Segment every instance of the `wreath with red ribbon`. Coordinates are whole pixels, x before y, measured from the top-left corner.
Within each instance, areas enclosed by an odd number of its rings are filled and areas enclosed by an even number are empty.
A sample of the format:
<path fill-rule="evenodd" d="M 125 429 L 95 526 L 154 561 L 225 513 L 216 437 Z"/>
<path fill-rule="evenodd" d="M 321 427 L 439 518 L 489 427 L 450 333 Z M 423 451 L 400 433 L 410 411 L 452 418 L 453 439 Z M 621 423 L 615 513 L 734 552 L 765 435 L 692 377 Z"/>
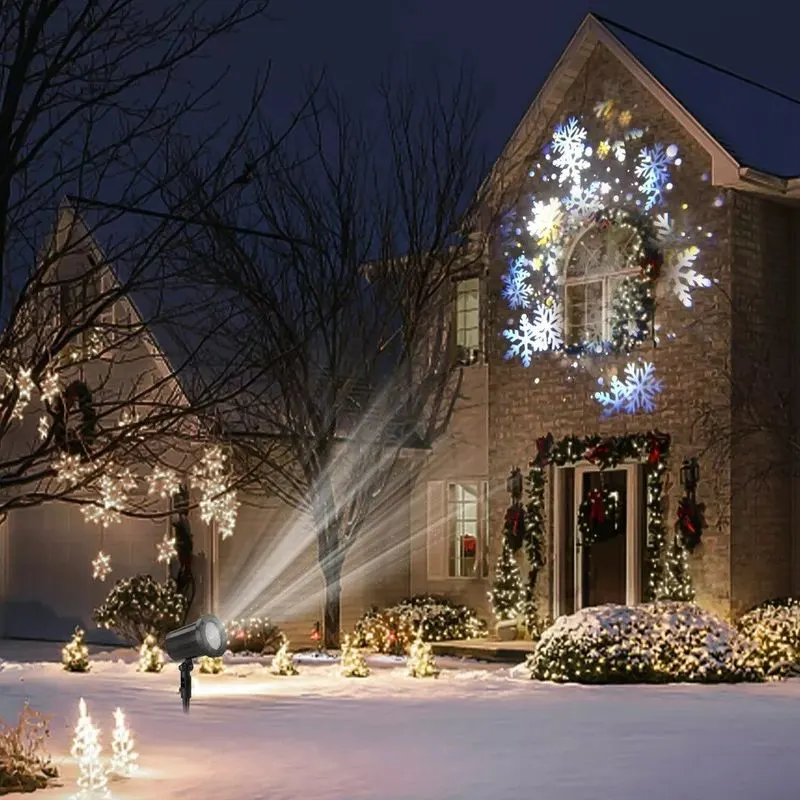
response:
<path fill-rule="evenodd" d="M 53 422 L 51 430 L 56 447 L 69 454 L 89 458 L 89 449 L 96 439 L 98 415 L 93 406 L 92 393 L 84 382 L 75 379 L 54 402 L 51 411 Z M 82 419 L 77 427 L 70 427 L 68 423 L 72 411 L 75 406 Z"/>
<path fill-rule="evenodd" d="M 677 519 L 675 525 L 676 532 L 685 548 L 691 552 L 695 549 L 700 542 L 704 523 L 702 506 L 694 501 L 693 497 L 685 496 L 679 501 L 677 512 Z"/>
<path fill-rule="evenodd" d="M 616 495 L 607 490 L 593 489 L 588 494 L 579 507 L 578 524 L 582 545 L 587 546 L 613 538 L 619 532 L 618 521 L 619 506 Z"/>

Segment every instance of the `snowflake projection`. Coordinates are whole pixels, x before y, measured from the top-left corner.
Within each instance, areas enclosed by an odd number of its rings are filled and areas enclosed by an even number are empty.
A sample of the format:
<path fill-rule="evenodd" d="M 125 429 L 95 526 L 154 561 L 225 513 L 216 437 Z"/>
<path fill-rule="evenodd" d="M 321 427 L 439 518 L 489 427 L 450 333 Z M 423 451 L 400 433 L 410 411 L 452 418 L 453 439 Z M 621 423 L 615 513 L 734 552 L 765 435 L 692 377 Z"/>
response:
<path fill-rule="evenodd" d="M 575 117 L 571 117 L 566 124 L 558 125 L 555 131 L 552 142 L 553 149 L 559 156 L 552 161 L 554 165 L 560 169 L 558 179 L 560 185 L 568 181 L 576 183 L 581 182 L 581 173 L 591 165 L 586 156 L 586 146 L 587 130 L 581 126 Z"/>
<path fill-rule="evenodd" d="M 561 306 L 554 302 L 550 305 L 539 304 L 534 311 L 533 326 L 533 335 L 534 351 L 543 352 L 560 348 L 563 343 L 563 316 Z"/>
<path fill-rule="evenodd" d="M 671 288 L 685 308 L 691 308 L 693 304 L 692 290 L 696 288 L 707 288 L 711 286 L 712 281 L 693 268 L 700 250 L 695 246 L 691 246 L 682 250 L 672 253 L 668 261 L 667 278 Z"/>
<path fill-rule="evenodd" d="M 503 287 L 502 292 L 502 296 L 506 301 L 511 310 L 526 308 L 530 306 L 531 300 L 532 289 L 528 282 L 529 270 L 522 266 L 512 266 L 508 272 L 502 276 Z"/>
<path fill-rule="evenodd" d="M 682 244 L 683 240 L 679 232 L 676 228 L 675 222 L 668 212 L 655 215 L 653 221 L 653 225 L 659 244 L 664 248 L 673 248 Z"/>
<path fill-rule="evenodd" d="M 612 377 L 607 391 L 599 391 L 594 394 L 595 399 L 603 408 L 603 416 L 610 416 L 621 413 L 634 414 L 638 412 L 651 413 L 655 411 L 657 395 L 662 391 L 662 382 L 655 377 L 655 365 L 651 362 L 638 361 L 640 362 L 629 362 L 624 368 L 625 380 L 621 381 L 616 375 Z"/>
<path fill-rule="evenodd" d="M 532 356 L 535 350 L 535 344 L 537 340 L 537 335 L 536 328 L 530 320 L 527 314 L 522 314 L 519 321 L 519 325 L 518 329 L 512 330 L 505 330 L 503 334 L 510 344 L 509 348 L 505 355 L 506 360 L 509 360 L 518 355 L 524 367 L 530 367 Z"/>
<path fill-rule="evenodd" d="M 547 202 L 535 201 L 532 211 L 533 217 L 527 224 L 528 233 L 541 245 L 552 241 L 556 236 L 564 215 L 564 211 L 558 198 L 553 198 Z"/>
<path fill-rule="evenodd" d="M 663 193 L 670 176 L 669 167 L 674 158 L 662 144 L 658 143 L 653 146 L 642 148 L 637 159 L 635 174 L 640 181 L 638 190 L 647 197 L 644 207 L 646 211 L 663 202 Z"/>

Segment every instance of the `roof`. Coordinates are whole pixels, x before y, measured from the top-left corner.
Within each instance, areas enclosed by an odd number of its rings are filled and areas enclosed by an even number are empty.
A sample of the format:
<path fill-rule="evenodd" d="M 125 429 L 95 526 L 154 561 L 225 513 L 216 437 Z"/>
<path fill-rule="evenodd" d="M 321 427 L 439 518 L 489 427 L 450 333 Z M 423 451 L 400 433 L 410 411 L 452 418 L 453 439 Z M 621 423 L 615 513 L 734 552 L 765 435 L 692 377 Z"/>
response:
<path fill-rule="evenodd" d="M 611 23 L 604 25 L 692 114 L 740 164 L 777 177 L 788 178 L 800 176 L 800 150 L 797 139 L 800 128 L 800 105 L 698 61 L 623 30 Z"/>

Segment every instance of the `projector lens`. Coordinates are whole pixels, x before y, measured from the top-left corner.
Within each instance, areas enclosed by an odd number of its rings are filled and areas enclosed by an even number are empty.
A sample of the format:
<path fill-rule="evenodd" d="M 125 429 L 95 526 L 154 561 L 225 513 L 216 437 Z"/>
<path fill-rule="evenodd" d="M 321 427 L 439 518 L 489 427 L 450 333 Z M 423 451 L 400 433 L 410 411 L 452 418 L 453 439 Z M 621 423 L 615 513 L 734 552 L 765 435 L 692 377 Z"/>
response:
<path fill-rule="evenodd" d="M 222 639 L 220 630 L 218 626 L 209 620 L 204 626 L 204 637 L 208 646 L 213 650 L 217 650 L 222 643 Z"/>

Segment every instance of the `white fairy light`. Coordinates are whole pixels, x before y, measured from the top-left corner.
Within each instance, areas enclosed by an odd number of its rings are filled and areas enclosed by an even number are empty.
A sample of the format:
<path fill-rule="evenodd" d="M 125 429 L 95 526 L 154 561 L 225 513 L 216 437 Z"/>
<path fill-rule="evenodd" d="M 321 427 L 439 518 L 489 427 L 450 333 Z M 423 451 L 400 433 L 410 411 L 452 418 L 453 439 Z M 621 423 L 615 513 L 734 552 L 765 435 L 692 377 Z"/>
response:
<path fill-rule="evenodd" d="M 136 763 L 138 756 L 134 749 L 134 740 L 126 723 L 124 714 L 121 708 L 117 708 L 114 712 L 115 727 L 113 731 L 112 746 L 112 758 L 109 772 L 122 777 L 129 777 L 139 768 Z"/>
<path fill-rule="evenodd" d="M 108 776 L 107 771 L 101 760 L 101 748 L 99 730 L 93 723 L 88 713 L 85 701 L 82 697 L 79 703 L 79 718 L 74 735 L 71 750 L 71 754 L 78 764 L 79 773 L 77 781 L 78 792 L 70 800 L 107 800 L 111 797 L 108 787 Z"/>
<path fill-rule="evenodd" d="M 12 415 L 16 419 L 21 419 L 25 409 L 31 401 L 35 384 L 31 376 L 31 368 L 20 368 L 16 382 L 16 386 L 18 390 L 18 397 Z"/>
<path fill-rule="evenodd" d="M 99 479 L 100 505 L 90 505 L 82 507 L 82 512 L 86 520 L 93 523 L 106 525 L 121 522 L 121 514 L 128 500 L 128 493 L 136 488 L 136 481 L 128 468 L 116 474 L 105 474 Z"/>
<path fill-rule="evenodd" d="M 97 556 L 92 562 L 92 575 L 93 579 L 103 582 L 112 571 L 110 556 L 100 551 Z"/>
<path fill-rule="evenodd" d="M 41 398 L 46 403 L 52 402 L 59 394 L 61 389 L 59 377 L 54 371 L 49 370 L 45 375 L 42 381 L 41 388 Z"/>
<path fill-rule="evenodd" d="M 157 550 L 158 554 L 157 559 L 158 563 L 168 564 L 177 556 L 176 543 L 176 539 L 168 534 L 165 534 L 162 541 L 157 546 Z"/>
<path fill-rule="evenodd" d="M 83 464 L 79 456 L 72 454 L 60 453 L 54 465 L 58 479 L 64 483 L 75 484 L 81 481 L 89 471 L 87 466 Z"/>
<path fill-rule="evenodd" d="M 46 440 L 49 432 L 50 426 L 48 418 L 46 415 L 42 415 L 39 420 L 37 428 L 38 433 L 39 437 L 42 441 Z"/>
<path fill-rule="evenodd" d="M 193 469 L 193 482 L 201 491 L 200 509 L 202 520 L 207 524 L 216 521 L 221 538 L 225 539 L 233 535 L 240 504 L 236 498 L 236 492 L 228 487 L 228 476 L 225 464 L 227 459 L 220 446 L 213 446 L 206 450 L 199 465 Z"/>
<path fill-rule="evenodd" d="M 177 473 L 173 470 L 168 468 L 156 467 L 148 479 L 149 484 L 148 495 L 157 495 L 164 499 L 177 493 L 180 488 L 180 480 Z"/>

